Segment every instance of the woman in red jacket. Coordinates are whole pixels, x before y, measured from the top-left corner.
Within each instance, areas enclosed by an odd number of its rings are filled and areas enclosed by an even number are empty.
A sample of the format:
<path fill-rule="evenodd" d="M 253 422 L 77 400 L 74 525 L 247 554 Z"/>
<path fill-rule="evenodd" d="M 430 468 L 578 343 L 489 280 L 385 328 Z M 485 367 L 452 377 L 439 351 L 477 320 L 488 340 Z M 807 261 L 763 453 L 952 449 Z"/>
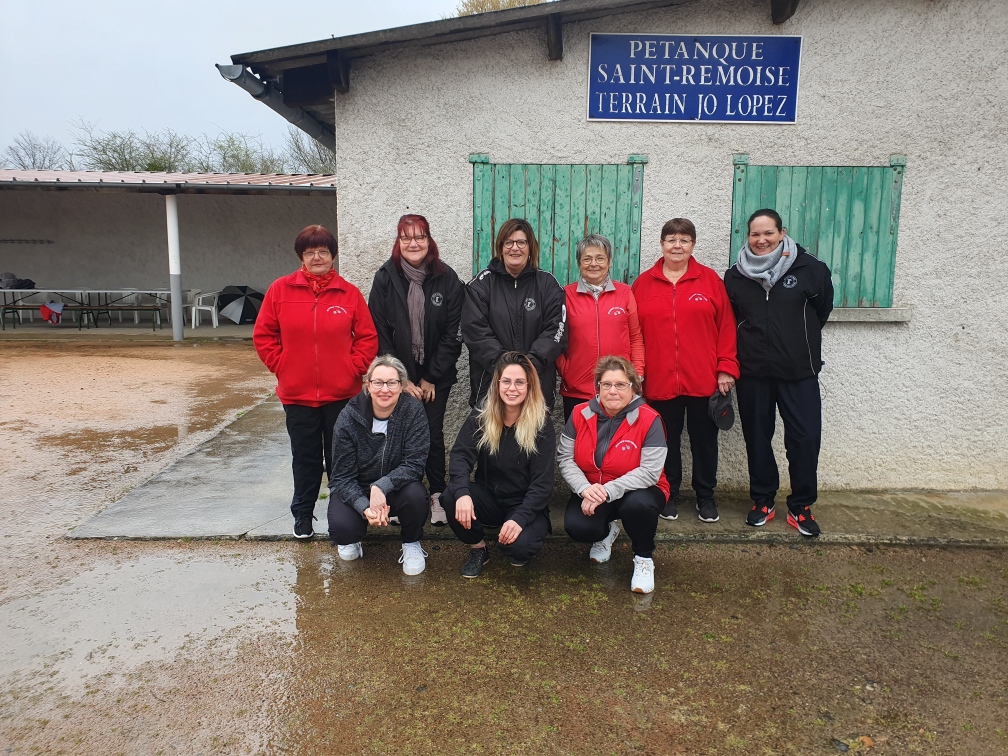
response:
<path fill-rule="evenodd" d="M 291 506 L 295 538 L 312 538 L 315 503 L 318 497 L 324 463 L 327 474 L 331 476 L 332 435 L 336 419 L 347 401 L 361 391 L 362 377 L 377 354 L 378 339 L 371 315 L 359 290 L 340 276 L 335 269 L 338 251 L 336 238 L 320 224 L 306 227 L 295 239 L 295 251 L 302 263 L 300 270 L 274 281 L 267 291 L 254 326 L 253 341 L 260 359 L 278 378 L 277 395 L 284 407 L 293 460 L 294 493 Z"/>
<path fill-rule="evenodd" d="M 597 362 L 602 356 L 615 355 L 630 359 L 639 376 L 644 374 L 644 344 L 639 325 L 635 298 L 628 285 L 610 280 L 612 250 L 609 238 L 592 233 L 577 244 L 576 254 L 580 275 L 579 280 L 564 287 L 567 312 L 568 346 L 556 361 L 561 377 L 560 392 L 563 398 L 565 420 L 569 418 L 574 407 L 596 396 L 593 374 Z"/>
<path fill-rule="evenodd" d="M 716 272 L 696 261 L 692 256 L 696 240 L 695 225 L 687 219 L 677 218 L 666 222 L 661 233 L 662 257 L 632 284 L 649 364 L 643 392 L 647 401 L 661 415 L 668 437 L 668 451 L 663 469 L 672 491 L 661 517 L 675 520 L 678 515 L 677 494 L 682 481 L 680 441 L 685 419 L 693 458 L 692 485 L 696 495 L 699 520 L 713 523 L 720 518 L 713 495 L 716 482 L 718 451 L 718 427 L 708 413 L 709 398 L 716 390 L 726 396 L 740 374 L 736 352 L 736 322 L 723 282 Z"/>

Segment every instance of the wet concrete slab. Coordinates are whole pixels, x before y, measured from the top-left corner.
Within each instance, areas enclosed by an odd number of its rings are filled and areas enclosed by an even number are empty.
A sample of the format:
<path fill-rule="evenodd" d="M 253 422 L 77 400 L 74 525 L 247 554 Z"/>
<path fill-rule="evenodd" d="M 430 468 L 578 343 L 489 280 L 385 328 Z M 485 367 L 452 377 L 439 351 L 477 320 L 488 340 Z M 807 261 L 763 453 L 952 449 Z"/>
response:
<path fill-rule="evenodd" d="M 289 444 L 282 407 L 274 397 L 252 409 L 210 440 L 68 534 L 70 538 L 157 539 L 225 539 L 274 540 L 292 538 L 289 505 L 292 486 Z M 829 543 L 1008 547 L 1008 492 L 879 492 L 823 491 L 813 510 L 823 532 L 818 542 Z M 678 520 L 660 521 L 657 540 L 670 542 L 779 543 L 802 541 L 802 537 L 786 523 L 786 509 L 783 494 L 777 504 L 777 517 L 760 528 L 747 527 L 744 520 L 750 506 L 745 492 L 719 492 L 720 521 L 713 523 L 699 522 L 690 492 L 684 492 Z M 552 509 L 553 539 L 564 539 L 563 510 L 569 494 L 560 485 Z M 320 498 L 316 507 L 316 533 L 325 537 L 327 501 Z M 427 526 L 425 540 L 454 539 L 450 529 Z M 393 527 L 368 537 L 399 539 L 398 529 Z"/>

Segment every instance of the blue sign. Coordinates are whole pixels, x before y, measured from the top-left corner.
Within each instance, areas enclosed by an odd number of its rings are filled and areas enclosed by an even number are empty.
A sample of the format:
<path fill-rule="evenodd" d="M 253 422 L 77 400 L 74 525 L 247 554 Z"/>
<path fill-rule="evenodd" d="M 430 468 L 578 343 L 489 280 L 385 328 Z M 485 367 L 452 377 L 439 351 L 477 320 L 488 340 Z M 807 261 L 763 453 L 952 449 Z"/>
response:
<path fill-rule="evenodd" d="M 604 34 L 592 33 L 590 45 L 588 99 L 588 120 L 633 121 L 677 121 L 751 123 L 796 123 L 801 36 L 757 36 L 622 34 Z"/>

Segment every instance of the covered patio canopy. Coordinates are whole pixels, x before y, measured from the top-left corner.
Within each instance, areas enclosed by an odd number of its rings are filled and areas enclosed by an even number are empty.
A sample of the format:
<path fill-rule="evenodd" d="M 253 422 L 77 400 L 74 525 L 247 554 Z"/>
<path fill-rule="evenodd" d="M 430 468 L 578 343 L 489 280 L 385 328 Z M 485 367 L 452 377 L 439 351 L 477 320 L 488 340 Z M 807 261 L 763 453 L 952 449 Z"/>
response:
<path fill-rule="evenodd" d="M 183 339 L 183 309 L 178 211 L 176 197 L 180 194 L 229 195 L 297 195 L 310 194 L 337 195 L 336 177 L 331 175 L 248 174 L 78 171 L 31 170 L 0 170 L 0 191 L 110 192 L 127 193 L 151 193 L 165 195 L 165 200 L 173 337 L 177 342 Z"/>

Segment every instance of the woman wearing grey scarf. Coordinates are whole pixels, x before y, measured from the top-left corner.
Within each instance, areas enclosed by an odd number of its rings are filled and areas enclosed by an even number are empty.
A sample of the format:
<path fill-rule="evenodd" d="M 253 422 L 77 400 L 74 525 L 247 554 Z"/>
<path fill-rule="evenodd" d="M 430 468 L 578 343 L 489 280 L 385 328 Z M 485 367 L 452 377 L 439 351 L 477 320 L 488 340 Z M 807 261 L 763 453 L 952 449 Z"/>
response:
<path fill-rule="evenodd" d="M 464 288 L 457 274 L 441 261 L 437 244 L 431 237 L 428 221 L 422 215 L 410 214 L 400 218 L 391 257 L 376 273 L 369 298 L 369 305 L 379 337 L 379 354 L 390 354 L 403 362 L 409 377 L 402 390 L 424 403 L 431 437 L 430 449 L 425 470 L 431 497 L 431 524 L 444 526 L 447 520 L 439 499 L 446 485 L 446 474 L 443 423 L 450 389 L 457 379 L 456 365 L 462 346 L 459 334 Z"/>
<path fill-rule="evenodd" d="M 829 268 L 789 237 L 778 212 L 762 208 L 749 218 L 747 243 L 739 251 L 737 262 L 725 273 L 725 285 L 738 323 L 737 340 L 741 375 L 736 384 L 739 415 L 746 444 L 753 507 L 747 517 L 747 524 L 758 528 L 774 518 L 779 475 L 772 443 L 778 408 L 782 419 L 791 485 L 787 522 L 804 536 L 817 537 L 821 531 L 809 508 L 817 499 L 817 470 L 821 439 L 821 402 L 818 377 L 823 365 L 821 354 L 822 330 L 833 307 L 833 288 Z"/>

